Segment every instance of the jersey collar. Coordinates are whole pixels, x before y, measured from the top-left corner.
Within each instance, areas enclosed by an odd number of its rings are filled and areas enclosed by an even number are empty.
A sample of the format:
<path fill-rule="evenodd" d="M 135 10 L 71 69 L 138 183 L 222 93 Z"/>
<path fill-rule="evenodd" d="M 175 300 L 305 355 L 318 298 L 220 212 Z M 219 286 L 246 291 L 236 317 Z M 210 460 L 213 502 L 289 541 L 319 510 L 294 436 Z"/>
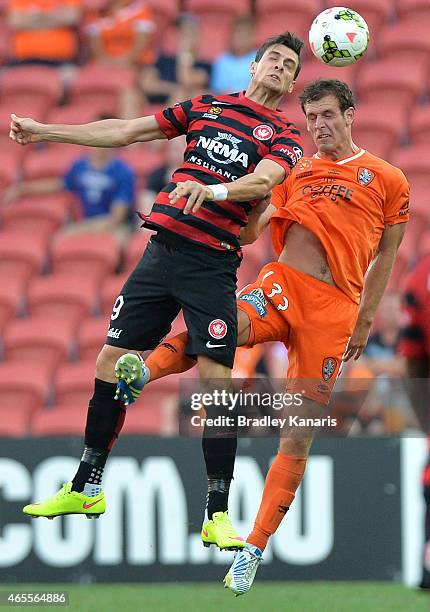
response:
<path fill-rule="evenodd" d="M 332 162 L 338 165 L 343 165 L 347 163 L 355 160 L 360 157 L 366 152 L 364 149 L 360 149 L 356 154 L 350 157 L 339 160 L 335 161 L 337 162 Z M 318 154 L 317 152 L 314 156 L 314 157 L 318 159 L 322 159 Z"/>

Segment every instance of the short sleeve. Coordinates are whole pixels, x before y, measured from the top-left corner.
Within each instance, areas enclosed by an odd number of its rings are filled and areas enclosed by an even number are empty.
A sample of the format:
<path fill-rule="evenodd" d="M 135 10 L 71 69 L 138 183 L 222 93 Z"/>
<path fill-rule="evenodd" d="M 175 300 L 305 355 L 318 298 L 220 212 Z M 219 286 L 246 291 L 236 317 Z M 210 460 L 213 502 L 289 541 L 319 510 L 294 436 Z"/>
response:
<path fill-rule="evenodd" d="M 165 109 L 156 113 L 155 117 L 161 129 L 168 139 L 171 139 L 187 133 L 190 120 L 190 114 L 193 104 L 193 100 L 190 100 L 178 103 L 174 106 Z"/>
<path fill-rule="evenodd" d="M 114 193 L 113 192 L 112 202 L 116 204 L 120 202 L 131 207 L 134 203 L 135 187 L 135 177 L 134 173 L 130 168 L 126 167 L 122 167 L 118 173 L 118 177 L 117 186 Z"/>
<path fill-rule="evenodd" d="M 288 197 L 288 189 L 290 180 L 290 176 L 281 183 L 273 188 L 272 193 L 271 203 L 278 209 L 283 207 L 287 201 Z"/>
<path fill-rule="evenodd" d="M 269 152 L 263 159 L 269 159 L 278 163 L 284 168 L 287 176 L 288 176 L 293 168 L 303 155 L 304 144 L 298 130 L 294 129 L 287 129 L 282 132 L 273 139 Z"/>
<path fill-rule="evenodd" d="M 385 224 L 392 225 L 409 221 L 409 211 L 410 189 L 407 179 L 401 171 L 396 168 L 394 172 L 390 174 L 384 211 L 384 218 Z"/>

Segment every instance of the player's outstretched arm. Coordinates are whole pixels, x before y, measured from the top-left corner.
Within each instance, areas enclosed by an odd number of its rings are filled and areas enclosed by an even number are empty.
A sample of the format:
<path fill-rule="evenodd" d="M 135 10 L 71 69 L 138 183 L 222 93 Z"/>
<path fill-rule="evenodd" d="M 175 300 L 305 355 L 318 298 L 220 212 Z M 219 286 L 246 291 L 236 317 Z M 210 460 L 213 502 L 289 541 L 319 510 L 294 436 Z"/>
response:
<path fill-rule="evenodd" d="M 184 211 L 185 215 L 197 211 L 205 200 L 220 200 L 247 201 L 257 199 L 263 199 L 271 190 L 276 185 L 282 182 L 285 178 L 285 169 L 279 164 L 271 160 L 262 159 L 258 164 L 253 172 L 232 182 L 214 185 L 215 189 L 211 189 L 212 186 L 203 185 L 194 181 L 187 181 L 178 183 L 175 189 L 169 194 L 169 198 L 172 204 L 173 204 L 183 197 L 189 196 Z"/>
<path fill-rule="evenodd" d="M 99 147 L 120 147 L 134 143 L 166 138 L 154 116 L 144 117 L 130 120 L 114 119 L 103 120 L 80 125 L 52 124 L 44 124 L 29 118 L 23 118 L 12 114 L 9 135 L 11 139 L 21 145 L 44 141 L 49 141 Z"/>
<path fill-rule="evenodd" d="M 406 222 L 393 225 L 386 225 L 380 241 L 376 255 L 368 271 L 360 304 L 358 319 L 343 360 L 347 361 L 353 357 L 355 361 L 360 357 L 367 343 L 371 326 L 373 322 L 376 311 L 387 285 L 393 268 L 397 253 L 405 232 L 406 226 Z"/>

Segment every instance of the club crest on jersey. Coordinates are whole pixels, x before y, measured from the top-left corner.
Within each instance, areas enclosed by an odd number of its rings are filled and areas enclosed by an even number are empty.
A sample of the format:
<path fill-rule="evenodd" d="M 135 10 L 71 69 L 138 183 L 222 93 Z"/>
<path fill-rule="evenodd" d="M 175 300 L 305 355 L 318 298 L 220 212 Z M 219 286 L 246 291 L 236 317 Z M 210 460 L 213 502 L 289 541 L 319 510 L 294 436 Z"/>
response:
<path fill-rule="evenodd" d="M 324 381 L 328 381 L 333 375 L 336 369 L 337 364 L 337 360 L 332 357 L 328 357 L 323 360 L 322 369 L 322 373 Z"/>
<path fill-rule="evenodd" d="M 358 181 L 361 185 L 366 186 L 370 184 L 373 180 L 375 178 L 375 174 L 370 170 L 366 168 L 359 168 L 358 173 Z"/>
<path fill-rule="evenodd" d="M 214 339 L 219 340 L 225 337 L 227 333 L 227 325 L 222 319 L 216 319 L 211 321 L 208 327 L 208 332 Z"/>
<path fill-rule="evenodd" d="M 206 150 L 208 156 L 215 162 L 223 164 L 229 164 L 233 162 L 241 163 L 245 169 L 248 167 L 248 155 L 240 151 L 238 144 L 242 142 L 242 140 L 235 137 L 228 133 L 218 132 L 218 136 L 214 138 L 208 138 L 200 135 L 197 146 Z"/>
<path fill-rule="evenodd" d="M 298 163 L 296 167 L 298 172 L 310 170 L 312 169 L 312 160 L 310 159 L 303 159 Z"/>
<path fill-rule="evenodd" d="M 223 109 L 217 106 L 213 106 L 208 109 L 208 110 L 203 116 L 203 118 L 217 119 L 220 114 L 222 114 L 223 110 Z"/>
<path fill-rule="evenodd" d="M 257 139 L 261 141 L 265 141 L 271 139 L 274 133 L 274 132 L 273 128 L 269 125 L 265 124 L 261 124 L 261 125 L 256 126 L 253 131 L 253 136 Z"/>

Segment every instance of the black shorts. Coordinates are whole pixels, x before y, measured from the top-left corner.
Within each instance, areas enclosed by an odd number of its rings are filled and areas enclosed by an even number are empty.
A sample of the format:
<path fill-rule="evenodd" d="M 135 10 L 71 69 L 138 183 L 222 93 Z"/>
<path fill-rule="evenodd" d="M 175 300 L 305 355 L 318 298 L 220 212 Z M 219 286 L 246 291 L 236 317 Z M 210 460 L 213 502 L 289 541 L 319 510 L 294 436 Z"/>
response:
<path fill-rule="evenodd" d="M 233 366 L 237 340 L 236 273 L 241 260 L 235 252 L 218 251 L 164 235 L 158 234 L 152 237 L 140 261 L 126 282 L 113 307 L 106 344 L 123 348 L 142 351 L 155 348 L 170 331 L 172 322 L 182 308 L 189 335 L 186 353 L 191 356 L 205 355 L 217 362 L 229 367 Z"/>

